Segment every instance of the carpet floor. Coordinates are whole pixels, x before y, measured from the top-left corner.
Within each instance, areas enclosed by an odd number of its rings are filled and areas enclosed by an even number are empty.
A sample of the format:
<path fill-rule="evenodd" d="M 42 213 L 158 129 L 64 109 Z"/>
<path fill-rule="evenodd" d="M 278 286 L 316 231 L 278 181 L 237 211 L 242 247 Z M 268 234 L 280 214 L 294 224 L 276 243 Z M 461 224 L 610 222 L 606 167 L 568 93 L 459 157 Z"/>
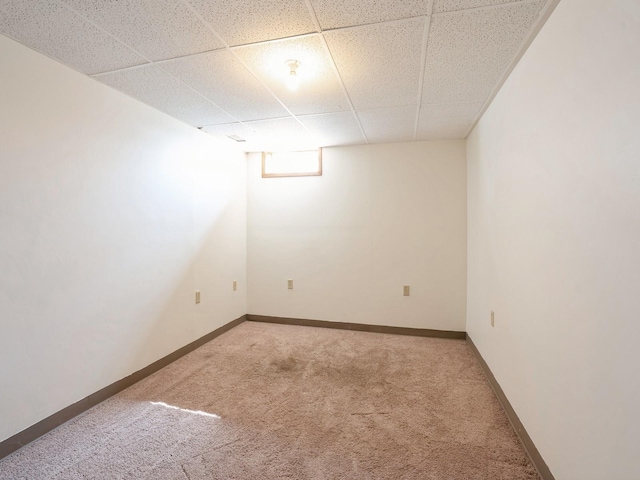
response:
<path fill-rule="evenodd" d="M 466 341 L 245 322 L 126 390 L 91 409 L 0 461 L 0 479 L 157 479 L 162 480 L 231 479 L 461 479 L 539 479 Z"/>

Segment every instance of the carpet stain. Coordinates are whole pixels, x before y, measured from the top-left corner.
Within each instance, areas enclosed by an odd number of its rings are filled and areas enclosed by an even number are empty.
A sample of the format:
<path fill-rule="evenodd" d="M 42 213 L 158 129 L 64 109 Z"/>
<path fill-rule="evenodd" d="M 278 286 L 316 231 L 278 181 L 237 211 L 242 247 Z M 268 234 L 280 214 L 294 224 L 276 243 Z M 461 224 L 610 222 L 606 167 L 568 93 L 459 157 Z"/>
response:
<path fill-rule="evenodd" d="M 465 341 L 245 322 L 149 377 L 72 420 L 0 461 L 0 479 L 70 480 L 80 478 L 102 479 L 223 480 L 269 479 L 314 480 L 533 480 L 539 478 Z"/>
<path fill-rule="evenodd" d="M 277 370 L 281 372 L 289 372 L 303 368 L 303 362 L 291 356 L 287 357 L 289 358 L 283 359 L 279 359 L 271 361 L 271 365 L 276 367 Z"/>

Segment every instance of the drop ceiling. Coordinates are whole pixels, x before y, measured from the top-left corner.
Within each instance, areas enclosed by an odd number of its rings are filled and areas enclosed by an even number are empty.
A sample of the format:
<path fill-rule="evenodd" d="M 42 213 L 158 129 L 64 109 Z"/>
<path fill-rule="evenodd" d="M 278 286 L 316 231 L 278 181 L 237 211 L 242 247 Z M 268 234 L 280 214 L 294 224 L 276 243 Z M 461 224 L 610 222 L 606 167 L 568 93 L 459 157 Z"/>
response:
<path fill-rule="evenodd" d="M 212 135 L 227 139 L 232 135 L 247 140 L 239 145 L 248 151 L 306 148 L 401 141 L 465 138 L 543 22 L 556 0 L 0 0 L 0 32 L 97 80 Z M 299 89 L 292 93 L 285 85 L 287 59 L 299 60 Z"/>

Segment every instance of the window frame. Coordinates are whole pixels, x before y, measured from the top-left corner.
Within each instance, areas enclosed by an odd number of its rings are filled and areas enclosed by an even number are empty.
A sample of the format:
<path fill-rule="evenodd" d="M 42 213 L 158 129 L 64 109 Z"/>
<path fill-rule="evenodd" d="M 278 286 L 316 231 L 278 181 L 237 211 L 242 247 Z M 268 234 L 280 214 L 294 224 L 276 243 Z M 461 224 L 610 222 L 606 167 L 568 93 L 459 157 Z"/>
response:
<path fill-rule="evenodd" d="M 266 155 L 272 155 L 279 152 L 268 152 L 262 151 L 262 178 L 275 178 L 294 177 L 317 176 L 322 176 L 322 148 L 318 148 L 318 170 L 314 172 L 296 173 L 265 173 Z M 297 151 L 287 152 L 289 153 L 310 152 L 315 150 L 299 150 Z"/>

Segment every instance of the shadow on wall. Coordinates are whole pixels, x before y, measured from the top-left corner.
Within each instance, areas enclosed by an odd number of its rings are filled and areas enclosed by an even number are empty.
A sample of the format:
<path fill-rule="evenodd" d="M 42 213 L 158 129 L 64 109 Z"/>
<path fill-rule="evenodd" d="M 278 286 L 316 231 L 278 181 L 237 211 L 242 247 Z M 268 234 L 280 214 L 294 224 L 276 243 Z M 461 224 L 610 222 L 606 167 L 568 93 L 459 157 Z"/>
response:
<path fill-rule="evenodd" d="M 11 201 L 2 202 L 3 230 L 0 239 L 3 250 L 0 260 L 4 272 L 0 279 L 0 309 L 3 319 L 2 355 L 8 367 L 0 371 L 3 394 L 0 404 L 3 415 L 0 441 L 86 396 L 130 374 L 245 313 L 246 190 L 244 153 L 213 147 L 214 141 L 196 131 L 177 140 L 153 138 L 158 133 L 144 132 L 139 145 L 156 143 L 162 147 L 140 151 L 134 160 L 130 154 L 116 155 L 109 162 L 101 158 L 70 158 L 52 154 L 49 163 L 31 174 L 11 172 L 19 156 L 2 163 L 16 179 L 0 196 Z M 202 304 L 195 305 L 194 290 L 202 290 Z M 240 288 L 234 293 L 231 281 L 238 280 Z"/>

